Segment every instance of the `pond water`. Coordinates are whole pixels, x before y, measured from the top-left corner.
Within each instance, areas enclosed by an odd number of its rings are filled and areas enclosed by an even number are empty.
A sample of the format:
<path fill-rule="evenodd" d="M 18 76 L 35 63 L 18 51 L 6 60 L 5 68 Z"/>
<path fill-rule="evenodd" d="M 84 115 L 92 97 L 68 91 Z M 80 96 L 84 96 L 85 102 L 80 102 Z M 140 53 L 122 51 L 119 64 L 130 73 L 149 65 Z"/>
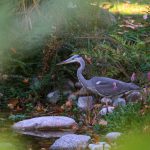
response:
<path fill-rule="evenodd" d="M 24 135 L 14 132 L 11 128 L 11 127 L 13 123 L 8 120 L 8 114 L 6 113 L 0 113 L 0 150 L 32 150 L 48 150 L 50 146 L 55 140 L 54 138 L 50 139 L 41 138 L 32 136 Z"/>

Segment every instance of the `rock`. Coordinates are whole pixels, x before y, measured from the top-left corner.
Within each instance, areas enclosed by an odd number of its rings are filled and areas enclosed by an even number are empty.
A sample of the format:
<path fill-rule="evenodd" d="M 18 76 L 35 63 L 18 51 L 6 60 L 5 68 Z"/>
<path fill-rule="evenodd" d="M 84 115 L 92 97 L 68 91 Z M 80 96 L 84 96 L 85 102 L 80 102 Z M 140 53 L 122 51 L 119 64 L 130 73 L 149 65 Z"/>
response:
<path fill-rule="evenodd" d="M 111 104 L 112 103 L 112 99 L 105 97 L 104 97 L 99 101 L 103 104 Z"/>
<path fill-rule="evenodd" d="M 75 87 L 73 81 L 69 80 L 67 81 L 69 82 L 67 82 L 70 87 L 70 88 L 74 88 Z"/>
<path fill-rule="evenodd" d="M 142 95 L 139 91 L 135 91 L 131 93 L 127 96 L 126 100 L 127 98 L 127 102 L 138 102 L 142 100 Z"/>
<path fill-rule="evenodd" d="M 67 80 L 64 82 L 64 86 L 63 89 L 68 90 L 74 89 L 75 88 L 74 84 L 71 80 Z"/>
<path fill-rule="evenodd" d="M 74 94 L 70 94 L 67 99 L 69 100 L 76 101 L 77 100 L 77 96 Z"/>
<path fill-rule="evenodd" d="M 0 98 L 4 97 L 3 96 L 3 93 L 0 93 Z"/>
<path fill-rule="evenodd" d="M 94 106 L 94 100 L 92 96 L 82 96 L 84 97 L 79 97 L 78 100 L 77 106 L 82 110 L 86 111 L 87 110 L 91 110 Z"/>
<path fill-rule="evenodd" d="M 51 103 L 52 104 L 56 104 L 60 99 L 60 91 L 58 90 L 51 92 L 47 95 L 47 102 Z"/>
<path fill-rule="evenodd" d="M 102 108 L 99 113 L 101 115 L 106 115 L 108 111 L 107 108 Z"/>
<path fill-rule="evenodd" d="M 110 106 L 106 107 L 105 107 L 100 110 L 99 114 L 102 115 L 106 115 L 108 113 L 112 113 L 114 109 L 114 107 Z"/>
<path fill-rule="evenodd" d="M 113 101 L 113 105 L 114 107 L 121 106 L 126 106 L 126 102 L 125 99 L 121 98 L 118 98 Z"/>
<path fill-rule="evenodd" d="M 84 8 L 88 11 L 85 12 L 87 13 L 83 13 L 82 18 L 82 19 L 79 17 L 75 18 L 80 21 L 80 24 L 78 24 L 82 27 L 81 28 L 85 27 L 84 28 L 89 26 L 90 28 L 91 26 L 91 24 L 92 26 L 95 20 L 97 21 L 96 23 L 96 27 L 100 29 L 107 29 L 111 27 L 111 26 L 116 24 L 117 23 L 116 19 L 113 14 L 108 11 L 108 10 L 101 8 L 100 8 L 96 6 L 92 6 L 91 4 L 91 8 L 87 9 L 86 9 L 86 7 Z M 94 12 L 93 14 L 93 10 L 97 10 Z M 90 16 L 88 15 L 91 14 Z M 85 25 L 86 23 L 86 27 Z"/>
<path fill-rule="evenodd" d="M 66 90 L 64 91 L 63 92 L 63 96 L 67 96 L 71 95 L 72 91 L 70 90 Z"/>
<path fill-rule="evenodd" d="M 41 83 L 39 79 L 35 77 L 33 77 L 30 85 L 30 88 L 35 90 L 39 90 L 41 87 Z"/>
<path fill-rule="evenodd" d="M 88 146 L 90 150 L 109 150 L 111 147 L 108 143 L 104 142 L 100 142 L 96 144 L 89 144 L 89 146 Z"/>
<path fill-rule="evenodd" d="M 99 12 L 97 16 L 98 16 L 98 24 L 99 28 L 101 28 L 105 29 L 111 27 L 111 26 L 116 24 L 117 22 L 115 16 L 107 10 L 102 8 L 100 8 Z"/>
<path fill-rule="evenodd" d="M 86 148 L 88 145 L 90 141 L 91 137 L 89 136 L 83 135 L 70 134 L 63 136 L 55 141 L 53 145 L 51 146 L 49 150 L 73 150 L 86 149 Z"/>
<path fill-rule="evenodd" d="M 18 131 L 31 131 L 35 130 L 38 131 L 36 130 L 42 131 L 40 130 L 45 131 L 43 130 L 50 131 L 59 131 L 65 129 L 70 129 L 70 130 L 75 126 L 77 126 L 77 124 L 74 119 L 68 117 L 60 116 L 46 116 L 42 117 L 38 117 L 30 119 L 28 119 L 21 121 L 18 122 L 13 125 L 12 128 Z"/>
<path fill-rule="evenodd" d="M 120 137 L 122 133 L 118 132 L 111 132 L 107 134 L 106 135 L 106 139 L 111 142 L 112 142 L 116 140 Z"/>
<path fill-rule="evenodd" d="M 82 88 L 82 84 L 80 82 L 76 82 L 75 85 L 75 86 L 77 89 L 81 89 Z"/>

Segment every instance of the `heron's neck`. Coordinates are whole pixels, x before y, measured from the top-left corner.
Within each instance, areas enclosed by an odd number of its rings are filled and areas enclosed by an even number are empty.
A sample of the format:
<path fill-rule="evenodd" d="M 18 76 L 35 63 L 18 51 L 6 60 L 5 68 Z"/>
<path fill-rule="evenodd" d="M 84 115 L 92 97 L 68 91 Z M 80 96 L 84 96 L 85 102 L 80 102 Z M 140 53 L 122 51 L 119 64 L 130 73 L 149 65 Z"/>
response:
<path fill-rule="evenodd" d="M 87 80 L 83 77 L 82 73 L 85 67 L 85 63 L 83 59 L 81 59 L 80 63 L 79 61 L 80 65 L 80 66 L 77 71 L 77 76 L 80 83 L 85 87 L 87 87 Z"/>

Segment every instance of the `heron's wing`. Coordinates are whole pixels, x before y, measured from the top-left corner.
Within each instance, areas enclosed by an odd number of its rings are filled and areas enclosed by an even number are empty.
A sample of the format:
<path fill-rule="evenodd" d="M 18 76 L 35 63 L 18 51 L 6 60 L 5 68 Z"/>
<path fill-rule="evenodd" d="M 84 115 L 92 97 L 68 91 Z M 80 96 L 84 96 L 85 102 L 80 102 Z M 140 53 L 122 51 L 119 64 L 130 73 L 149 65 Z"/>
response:
<path fill-rule="evenodd" d="M 109 97 L 119 95 L 128 91 L 135 90 L 139 89 L 139 87 L 134 84 L 130 83 L 123 82 L 118 80 L 113 79 L 104 77 L 93 77 L 90 81 L 91 86 L 92 86 L 96 93 L 102 96 L 111 96 Z"/>

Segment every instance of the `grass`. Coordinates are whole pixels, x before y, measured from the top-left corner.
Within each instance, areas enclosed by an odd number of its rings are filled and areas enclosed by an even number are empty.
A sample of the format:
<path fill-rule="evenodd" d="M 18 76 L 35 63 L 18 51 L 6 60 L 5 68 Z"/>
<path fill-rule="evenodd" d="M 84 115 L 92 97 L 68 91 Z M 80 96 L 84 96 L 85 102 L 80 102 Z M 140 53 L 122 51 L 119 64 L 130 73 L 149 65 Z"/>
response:
<path fill-rule="evenodd" d="M 96 133 L 105 134 L 109 132 L 121 132 L 125 134 L 143 132 L 143 135 L 145 131 L 145 133 L 150 134 L 150 117 L 149 113 L 150 111 L 149 107 L 147 109 L 147 105 L 149 106 L 149 104 L 146 105 L 145 106 L 139 103 L 132 104 L 130 103 L 123 107 L 119 107 L 115 109 L 113 113 L 108 114 L 106 115 L 101 118 L 107 121 L 107 125 L 103 125 L 95 124 L 94 128 L 93 128 Z"/>
<path fill-rule="evenodd" d="M 148 123 L 150 120 L 150 116 L 147 114 L 146 114 L 143 116 L 140 112 L 141 108 L 142 108 L 140 104 L 128 104 L 127 106 L 123 107 L 121 107 L 115 110 L 114 113 L 108 115 L 104 118 L 108 121 L 107 131 L 116 131 L 125 132 L 131 130 L 135 130 L 142 126 L 144 124 Z"/>
<path fill-rule="evenodd" d="M 150 145 L 149 141 L 150 135 L 148 134 L 146 134 L 142 132 L 133 132 L 135 133 L 131 133 L 124 136 L 119 140 L 118 139 L 117 146 L 118 144 L 117 148 L 113 148 L 113 150 L 139 150 L 143 149 L 145 150 L 149 150 Z"/>

